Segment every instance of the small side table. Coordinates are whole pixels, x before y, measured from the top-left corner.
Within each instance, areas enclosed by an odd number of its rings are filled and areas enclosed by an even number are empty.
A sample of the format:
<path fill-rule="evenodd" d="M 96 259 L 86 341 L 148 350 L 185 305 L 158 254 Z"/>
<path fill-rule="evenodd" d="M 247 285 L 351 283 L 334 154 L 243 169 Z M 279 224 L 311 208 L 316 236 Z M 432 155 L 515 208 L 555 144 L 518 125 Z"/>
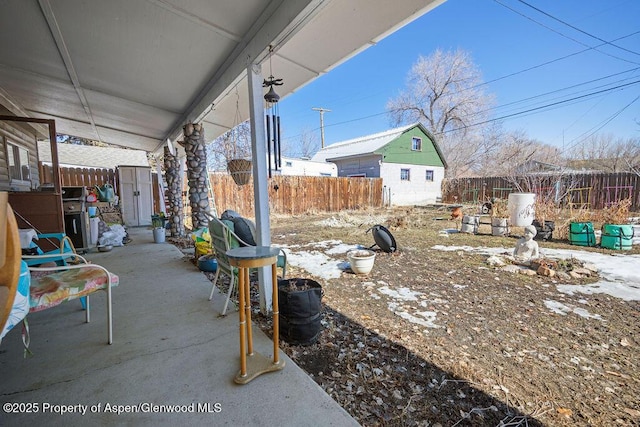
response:
<path fill-rule="evenodd" d="M 239 384 L 246 384 L 261 374 L 283 369 L 285 365 L 284 361 L 279 360 L 279 324 L 278 291 L 276 269 L 277 259 L 280 249 L 276 247 L 256 246 L 249 246 L 232 249 L 226 252 L 230 265 L 239 269 L 239 322 L 240 344 L 240 370 L 233 380 Z M 271 264 L 273 289 L 273 361 L 265 356 L 253 351 L 249 278 L 249 268 L 265 267 Z"/>

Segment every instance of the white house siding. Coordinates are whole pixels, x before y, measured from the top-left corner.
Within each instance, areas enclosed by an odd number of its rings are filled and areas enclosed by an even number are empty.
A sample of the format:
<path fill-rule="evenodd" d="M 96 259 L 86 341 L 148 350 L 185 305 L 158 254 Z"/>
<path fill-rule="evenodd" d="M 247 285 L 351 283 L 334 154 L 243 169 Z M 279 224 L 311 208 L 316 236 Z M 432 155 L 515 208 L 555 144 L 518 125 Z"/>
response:
<path fill-rule="evenodd" d="M 380 177 L 383 178 L 383 183 L 385 190 L 389 192 L 391 205 L 399 206 L 428 204 L 435 203 L 437 198 L 441 197 L 441 184 L 444 177 L 444 167 L 427 166 L 408 164 L 382 163 Z M 410 169 L 410 181 L 405 181 L 401 180 L 401 169 Z M 426 170 L 433 170 L 434 181 L 426 181 Z"/>
<path fill-rule="evenodd" d="M 322 162 L 317 162 L 300 159 L 287 158 L 283 157 L 280 170 L 280 175 L 299 176 L 325 176 L 336 177 L 338 176 L 337 167 L 334 163 Z M 272 165 L 274 161 L 272 157 Z"/>

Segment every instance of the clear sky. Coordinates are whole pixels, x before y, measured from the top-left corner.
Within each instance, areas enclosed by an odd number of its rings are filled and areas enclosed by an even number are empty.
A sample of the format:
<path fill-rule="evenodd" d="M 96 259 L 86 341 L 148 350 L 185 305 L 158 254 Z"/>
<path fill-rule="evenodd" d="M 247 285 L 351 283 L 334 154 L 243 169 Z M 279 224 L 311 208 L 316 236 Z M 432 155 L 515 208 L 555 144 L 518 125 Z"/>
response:
<path fill-rule="evenodd" d="M 284 143 L 295 153 L 295 142 L 304 131 L 315 133 L 320 142 L 320 118 L 314 107 L 329 109 L 324 115 L 326 145 L 352 138 L 386 130 L 392 127 L 385 110 L 387 101 L 404 88 L 407 74 L 420 55 L 428 56 L 438 48 L 445 50 L 467 50 L 481 71 L 489 93 L 495 94 L 497 108 L 493 112 L 493 118 L 515 115 L 504 119 L 506 130 L 522 130 L 530 137 L 566 150 L 570 154 L 571 148 L 593 133 L 604 133 L 626 138 L 640 138 L 640 0 L 448 0 L 440 6 L 280 101 Z"/>

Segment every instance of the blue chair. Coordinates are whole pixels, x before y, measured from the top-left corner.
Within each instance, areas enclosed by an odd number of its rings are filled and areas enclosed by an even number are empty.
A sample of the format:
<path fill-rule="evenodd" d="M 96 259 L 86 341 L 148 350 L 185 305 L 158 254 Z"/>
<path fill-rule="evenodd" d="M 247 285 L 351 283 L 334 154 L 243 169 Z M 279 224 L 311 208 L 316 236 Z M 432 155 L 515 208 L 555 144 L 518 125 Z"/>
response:
<path fill-rule="evenodd" d="M 47 255 L 46 262 L 55 262 L 57 266 L 67 266 L 69 261 L 78 261 L 77 257 L 71 255 L 71 254 L 75 255 L 76 251 L 72 241 L 65 233 L 37 233 L 38 241 L 45 240 L 51 243 L 56 249 L 45 252 L 38 246 L 36 242 L 32 241 L 30 247 L 36 249 L 38 255 Z M 24 260 L 29 267 L 33 267 L 43 263 L 43 259 L 25 258 Z M 87 309 L 86 297 L 81 297 L 80 300 L 83 310 Z M 56 254 L 60 254 L 60 256 L 55 256 Z"/>
<path fill-rule="evenodd" d="M 64 233 L 42 233 L 44 234 L 37 234 L 38 240 L 48 240 L 56 249 L 45 252 L 40 248 L 36 242 L 32 241 L 30 247 L 37 249 L 37 255 L 47 255 L 76 253 L 75 248 L 70 238 Z M 62 256 L 58 258 L 54 257 L 47 257 L 48 262 L 56 262 L 57 265 L 62 266 L 67 265 L 67 259 L 71 258 Z M 27 266 L 34 266 L 43 261 L 36 259 L 26 259 Z"/>

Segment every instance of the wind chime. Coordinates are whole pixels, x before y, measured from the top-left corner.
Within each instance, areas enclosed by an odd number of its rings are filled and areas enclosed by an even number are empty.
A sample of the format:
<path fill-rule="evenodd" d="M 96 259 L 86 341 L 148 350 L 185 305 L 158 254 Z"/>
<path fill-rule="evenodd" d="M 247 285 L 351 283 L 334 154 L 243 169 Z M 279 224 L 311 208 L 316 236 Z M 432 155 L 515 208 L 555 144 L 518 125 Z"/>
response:
<path fill-rule="evenodd" d="M 278 171 L 281 167 L 281 143 L 280 120 L 278 103 L 280 96 L 274 91 L 274 86 L 280 86 L 283 84 L 282 79 L 275 79 L 272 72 L 271 59 L 273 50 L 270 46 L 269 55 L 269 60 L 270 74 L 269 78 L 265 79 L 263 83 L 263 87 L 269 87 L 269 91 L 264 96 L 267 111 L 266 116 L 267 149 L 268 153 L 269 169 L 269 178 L 272 178 L 272 170 Z M 272 152 L 273 154 L 273 163 L 272 160 Z"/>

